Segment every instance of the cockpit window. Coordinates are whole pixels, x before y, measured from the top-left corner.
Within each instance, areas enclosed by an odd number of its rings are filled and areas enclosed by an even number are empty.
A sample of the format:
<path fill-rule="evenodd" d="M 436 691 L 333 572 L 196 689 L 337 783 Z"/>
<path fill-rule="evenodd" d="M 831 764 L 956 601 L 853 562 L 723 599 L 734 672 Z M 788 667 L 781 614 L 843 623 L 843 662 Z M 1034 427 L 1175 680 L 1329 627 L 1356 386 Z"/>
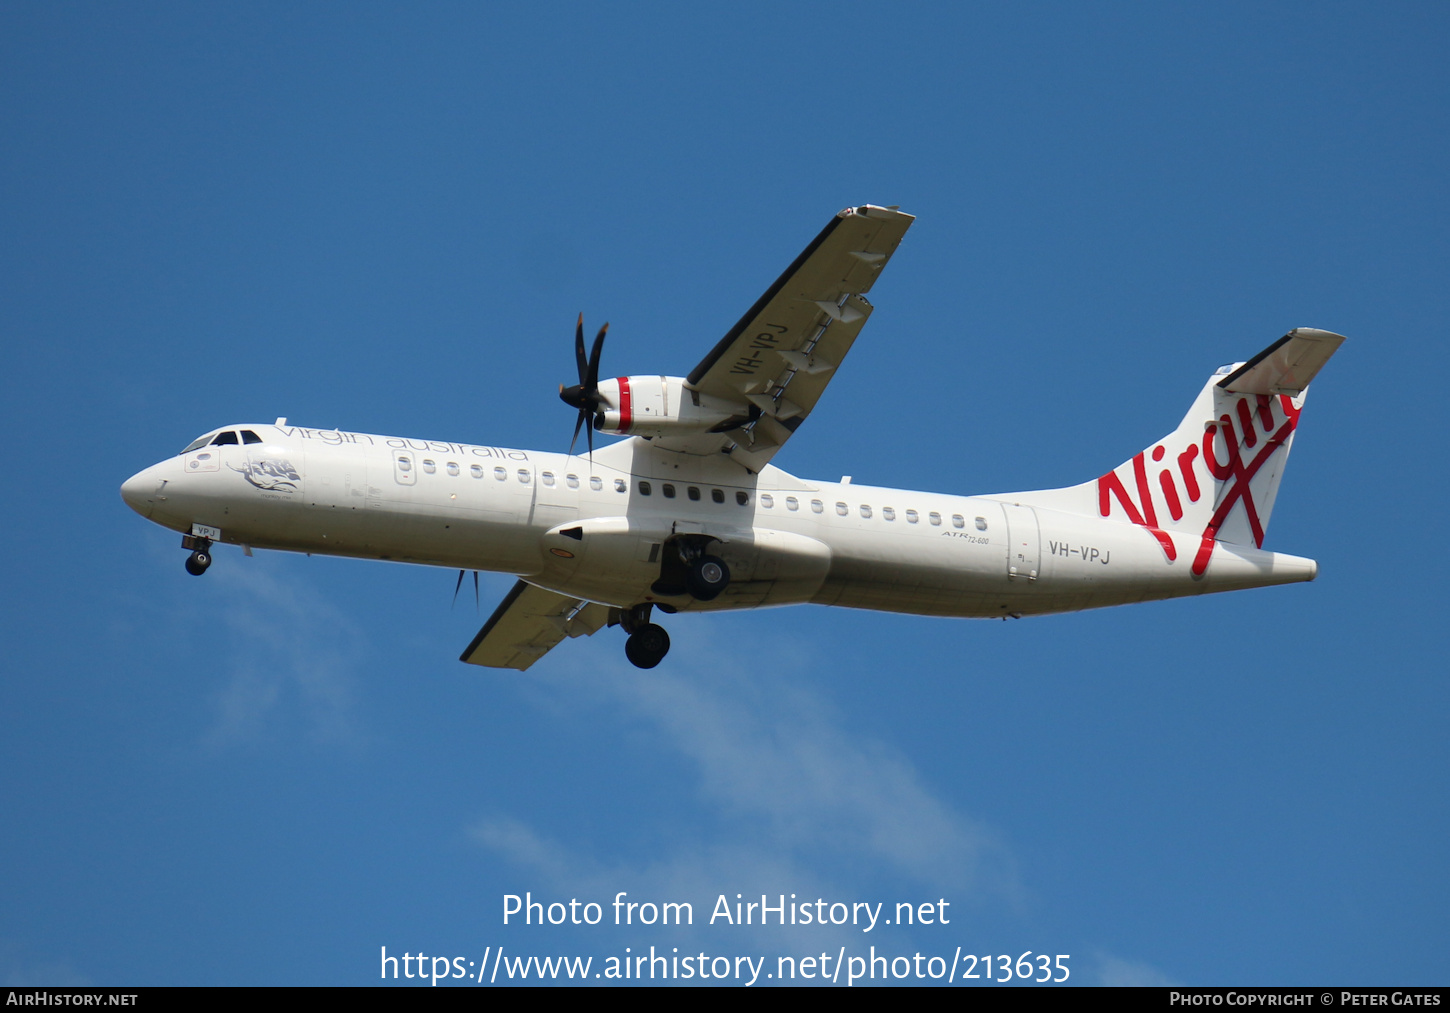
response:
<path fill-rule="evenodd" d="M 241 433 L 243 444 L 259 444 L 264 441 L 254 432 L 250 430 L 242 430 Z"/>
<path fill-rule="evenodd" d="M 181 454 L 189 453 L 209 443 L 211 438 L 211 434 L 207 434 L 193 441 L 185 447 Z"/>
<path fill-rule="evenodd" d="M 232 431 L 223 431 L 216 436 L 212 441 L 212 445 L 234 445 L 239 443 L 236 432 Z"/>

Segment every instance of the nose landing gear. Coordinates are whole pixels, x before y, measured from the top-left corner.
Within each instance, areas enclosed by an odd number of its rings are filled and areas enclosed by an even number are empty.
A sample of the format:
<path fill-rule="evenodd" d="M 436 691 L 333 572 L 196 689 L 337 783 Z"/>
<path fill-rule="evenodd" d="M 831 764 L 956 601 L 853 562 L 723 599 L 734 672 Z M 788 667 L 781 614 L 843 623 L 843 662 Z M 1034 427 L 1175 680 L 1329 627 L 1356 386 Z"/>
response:
<path fill-rule="evenodd" d="M 626 656 L 631 663 L 642 669 L 649 669 L 658 665 L 670 650 L 670 639 L 666 631 L 660 626 L 649 621 L 652 604 L 641 604 L 621 611 L 619 623 L 628 635 L 625 647 Z"/>
<path fill-rule="evenodd" d="M 207 571 L 212 561 L 210 550 L 212 544 L 211 539 L 202 536 L 184 535 L 182 541 L 182 547 L 193 550 L 185 562 L 185 568 L 188 573 L 198 577 Z"/>

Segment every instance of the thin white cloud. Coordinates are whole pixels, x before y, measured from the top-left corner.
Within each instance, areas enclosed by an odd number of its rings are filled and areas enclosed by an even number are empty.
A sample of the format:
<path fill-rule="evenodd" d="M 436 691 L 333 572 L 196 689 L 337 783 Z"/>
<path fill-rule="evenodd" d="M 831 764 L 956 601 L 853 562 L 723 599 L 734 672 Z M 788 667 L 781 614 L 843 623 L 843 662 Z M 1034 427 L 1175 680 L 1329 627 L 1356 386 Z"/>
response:
<path fill-rule="evenodd" d="M 88 976 L 76 968 L 68 959 L 49 957 L 36 957 L 30 946 L 10 938 L 0 938 L 0 982 L 6 987 L 89 987 L 92 983 Z"/>
<path fill-rule="evenodd" d="M 205 737 L 209 745 L 219 747 L 264 736 L 278 722 L 300 720 L 312 740 L 332 744 L 356 744 L 361 738 L 355 707 L 352 676 L 363 656 L 364 635 L 360 628 L 313 589 L 294 578 L 279 582 L 263 565 L 236 566 L 218 577 L 230 591 L 227 607 L 221 612 L 225 644 L 219 654 L 226 659 L 227 683 L 218 695 L 216 723 Z M 331 631 L 330 636 L 318 636 L 319 628 Z"/>
<path fill-rule="evenodd" d="M 1125 960 L 1109 954 L 1099 952 L 1096 956 L 1098 984 L 1104 986 L 1155 987 L 1165 987 L 1180 984 L 1158 969 L 1146 963 Z"/>
<path fill-rule="evenodd" d="M 674 754 L 660 758 L 666 764 L 685 759 L 699 772 L 693 801 L 715 814 L 709 843 L 678 839 L 675 825 L 660 826 L 660 846 L 653 861 L 608 863 L 546 838 L 512 815 L 489 818 L 472 827 L 473 838 L 506 860 L 529 870 L 552 889 L 608 897 L 624 882 L 669 898 L 713 898 L 722 892 L 786 892 L 860 900 L 863 884 L 831 882 L 837 877 L 906 879 L 934 898 L 945 892 L 964 900 L 994 895 L 1014 904 L 1019 894 L 1013 860 L 998 836 L 936 796 L 906 756 L 871 734 L 847 728 L 833 707 L 807 684 L 791 680 L 791 664 L 775 665 L 769 673 L 684 624 L 675 634 L 677 656 L 713 657 L 709 671 L 662 668 L 643 672 L 616 661 L 593 665 L 587 685 L 575 674 L 542 676 L 535 698 L 547 710 L 584 707 L 640 719 Z M 772 653 L 755 643 L 751 655 Z"/>

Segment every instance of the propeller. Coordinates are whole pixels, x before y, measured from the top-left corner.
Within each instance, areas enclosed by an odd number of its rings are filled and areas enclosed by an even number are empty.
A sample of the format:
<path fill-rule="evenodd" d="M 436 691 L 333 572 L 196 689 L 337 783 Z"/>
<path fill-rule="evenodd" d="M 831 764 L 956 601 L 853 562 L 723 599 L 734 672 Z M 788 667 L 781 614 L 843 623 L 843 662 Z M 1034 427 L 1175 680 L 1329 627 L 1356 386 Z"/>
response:
<path fill-rule="evenodd" d="M 571 456 L 579 432 L 591 415 L 598 414 L 601 401 L 598 388 L 599 367 L 603 343 L 608 329 L 608 322 L 602 326 L 595 339 L 590 354 L 586 359 L 582 314 L 581 312 L 576 328 L 575 350 L 579 381 L 577 385 L 566 387 L 560 385 L 559 396 L 563 402 L 575 408 L 579 412 L 569 450 Z M 586 432 L 589 451 L 592 457 L 592 421 Z"/>
<path fill-rule="evenodd" d="M 456 600 L 462 585 L 465 574 L 465 570 L 460 569 L 457 582 L 455 588 L 452 605 L 456 607 Z M 473 571 L 473 580 L 475 593 L 476 609 L 479 607 L 479 579 L 478 570 Z"/>

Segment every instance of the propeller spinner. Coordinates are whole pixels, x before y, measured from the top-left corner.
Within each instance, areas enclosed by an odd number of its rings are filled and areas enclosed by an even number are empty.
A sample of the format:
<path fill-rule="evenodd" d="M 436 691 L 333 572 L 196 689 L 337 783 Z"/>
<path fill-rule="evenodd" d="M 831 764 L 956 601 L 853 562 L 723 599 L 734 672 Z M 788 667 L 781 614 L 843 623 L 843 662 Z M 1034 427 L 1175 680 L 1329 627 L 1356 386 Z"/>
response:
<path fill-rule="evenodd" d="M 579 412 L 569 450 L 571 455 L 581 427 L 589 422 L 586 437 L 591 456 L 593 421 L 589 416 L 599 414 L 601 400 L 598 390 L 598 375 L 602 348 L 609 324 L 604 324 L 599 331 L 587 359 L 585 352 L 582 312 L 576 327 L 575 349 L 579 383 L 569 387 L 560 386 L 560 399 Z"/>

